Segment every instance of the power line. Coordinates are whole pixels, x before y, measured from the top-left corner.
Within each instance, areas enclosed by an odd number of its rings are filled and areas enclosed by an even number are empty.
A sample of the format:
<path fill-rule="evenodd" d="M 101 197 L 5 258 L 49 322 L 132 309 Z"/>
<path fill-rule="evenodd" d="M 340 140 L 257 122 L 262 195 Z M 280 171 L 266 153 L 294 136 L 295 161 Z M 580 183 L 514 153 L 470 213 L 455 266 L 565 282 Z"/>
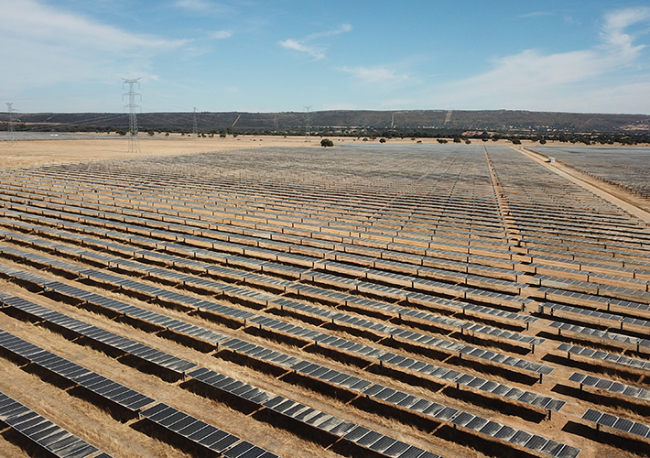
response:
<path fill-rule="evenodd" d="M 129 108 L 130 131 L 129 140 L 129 153 L 139 153 L 140 151 L 139 143 L 137 139 L 138 131 L 136 110 L 141 107 L 135 104 L 135 97 L 139 96 L 141 100 L 141 94 L 136 93 L 133 86 L 137 83 L 139 88 L 140 86 L 139 82 L 140 78 L 132 79 L 124 79 L 123 77 L 124 84 L 129 84 L 129 92 L 122 96 L 129 95 L 129 104 L 125 106 Z"/>
<path fill-rule="evenodd" d="M 193 133 L 194 137 L 197 137 L 198 135 L 198 128 L 196 112 L 196 107 L 194 107 L 193 116 Z"/>

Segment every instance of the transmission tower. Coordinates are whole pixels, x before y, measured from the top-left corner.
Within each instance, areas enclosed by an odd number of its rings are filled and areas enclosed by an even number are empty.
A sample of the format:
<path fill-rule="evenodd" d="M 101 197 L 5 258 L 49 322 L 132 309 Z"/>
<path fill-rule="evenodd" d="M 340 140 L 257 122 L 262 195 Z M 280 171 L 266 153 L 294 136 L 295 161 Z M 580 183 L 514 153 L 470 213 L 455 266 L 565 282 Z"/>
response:
<path fill-rule="evenodd" d="M 13 103 L 6 103 L 8 108 L 8 124 L 9 140 L 11 145 L 15 144 L 14 143 L 14 135 L 13 114 L 16 110 L 12 109 Z"/>
<path fill-rule="evenodd" d="M 198 128 L 196 112 L 196 107 L 194 107 L 193 118 L 193 134 L 196 138 L 198 135 Z"/>
<path fill-rule="evenodd" d="M 129 107 L 129 119 L 130 123 L 129 128 L 129 153 L 139 153 L 140 149 L 137 136 L 138 134 L 137 117 L 136 113 L 137 109 L 141 108 L 139 105 L 135 104 L 135 100 L 136 96 L 140 97 L 140 101 L 142 96 L 134 91 L 134 85 L 138 83 L 138 89 L 140 86 L 139 82 L 140 78 L 132 79 L 123 79 L 123 86 L 128 83 L 130 92 L 123 94 L 123 97 L 127 95 L 129 96 L 129 104 L 124 107 Z"/>
<path fill-rule="evenodd" d="M 311 122 L 310 111 L 312 107 L 313 106 L 305 106 L 306 114 L 306 142 L 310 142 L 310 136 Z"/>

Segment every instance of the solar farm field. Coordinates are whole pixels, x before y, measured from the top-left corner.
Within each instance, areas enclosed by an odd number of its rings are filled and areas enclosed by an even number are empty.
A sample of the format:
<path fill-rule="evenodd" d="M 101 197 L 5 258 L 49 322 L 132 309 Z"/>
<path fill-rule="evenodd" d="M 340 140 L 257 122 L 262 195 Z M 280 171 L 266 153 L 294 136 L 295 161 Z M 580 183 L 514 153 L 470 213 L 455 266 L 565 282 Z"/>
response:
<path fill-rule="evenodd" d="M 553 157 L 571 166 L 605 180 L 616 183 L 646 196 L 650 198 L 650 148 L 599 147 L 595 148 L 575 146 L 553 146 L 551 147 L 532 147 L 528 149 Z"/>
<path fill-rule="evenodd" d="M 351 145 L 330 149 L 277 147 L 190 155 L 149 157 L 0 169 L 0 429 L 0 456 L 108 457 L 223 456 L 232 458 L 323 457 L 629 457 L 650 455 L 650 230 L 648 224 L 512 148 L 501 145 Z"/>

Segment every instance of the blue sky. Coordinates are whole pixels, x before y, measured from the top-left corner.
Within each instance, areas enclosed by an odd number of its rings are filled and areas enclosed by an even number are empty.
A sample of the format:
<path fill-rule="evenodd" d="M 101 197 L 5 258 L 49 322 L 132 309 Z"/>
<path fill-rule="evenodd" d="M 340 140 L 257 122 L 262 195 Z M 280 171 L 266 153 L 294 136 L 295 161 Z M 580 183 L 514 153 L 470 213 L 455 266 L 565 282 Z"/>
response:
<path fill-rule="evenodd" d="M 125 112 L 123 78 L 139 78 L 142 112 L 181 111 L 234 111 L 264 112 L 345 109 L 392 110 L 443 109 L 510 109 L 540 111 L 650 113 L 650 6 L 645 2 L 583 0 L 512 1 L 498 0 L 419 1 L 261 0 L 0 0 L 0 111 L 9 101 L 18 112 Z"/>

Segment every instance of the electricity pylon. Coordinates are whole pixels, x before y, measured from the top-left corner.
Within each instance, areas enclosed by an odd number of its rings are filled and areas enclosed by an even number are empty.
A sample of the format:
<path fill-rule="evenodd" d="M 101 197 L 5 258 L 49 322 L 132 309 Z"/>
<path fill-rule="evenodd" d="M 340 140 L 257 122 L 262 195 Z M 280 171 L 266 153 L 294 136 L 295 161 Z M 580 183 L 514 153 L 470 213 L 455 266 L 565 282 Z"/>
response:
<path fill-rule="evenodd" d="M 312 107 L 313 106 L 305 106 L 306 112 L 306 142 L 310 142 L 310 136 L 311 124 L 310 111 Z"/>
<path fill-rule="evenodd" d="M 14 143 L 14 135 L 13 114 L 16 110 L 12 109 L 13 103 L 6 103 L 8 108 L 8 124 L 9 140 L 11 145 L 15 144 Z"/>
<path fill-rule="evenodd" d="M 134 92 L 134 85 L 137 84 L 139 88 L 139 78 L 133 79 L 124 79 L 123 77 L 124 84 L 129 84 L 129 92 L 124 94 L 123 97 L 127 95 L 129 96 L 129 104 L 124 107 L 129 107 L 129 140 L 128 153 L 140 153 L 140 148 L 137 136 L 138 134 L 137 118 L 136 111 L 140 106 L 135 103 L 135 97 L 139 96 L 141 100 L 141 94 Z"/>

